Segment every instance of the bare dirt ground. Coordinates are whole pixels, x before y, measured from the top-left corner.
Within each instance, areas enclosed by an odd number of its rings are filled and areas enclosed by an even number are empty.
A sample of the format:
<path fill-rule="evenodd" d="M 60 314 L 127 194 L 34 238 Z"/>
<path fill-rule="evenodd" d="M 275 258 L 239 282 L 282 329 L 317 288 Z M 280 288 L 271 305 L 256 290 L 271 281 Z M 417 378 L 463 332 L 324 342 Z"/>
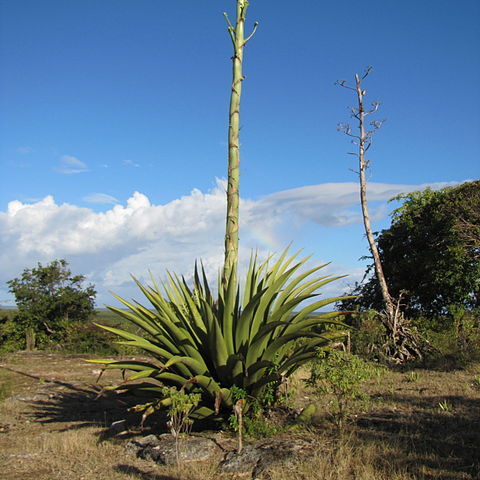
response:
<path fill-rule="evenodd" d="M 151 469 L 152 465 L 140 460 L 125 457 L 123 450 L 124 441 L 103 441 L 108 427 L 113 422 L 127 417 L 126 409 L 133 403 L 119 399 L 114 393 L 98 397 L 101 387 L 96 383 L 99 373 L 98 366 L 86 363 L 87 355 L 63 355 L 40 353 L 17 353 L 3 358 L 0 362 L 0 382 L 3 386 L 4 400 L 0 404 L 0 463 L 3 467 L 0 477 L 5 480 L 36 479 L 74 479 L 83 480 L 100 478 L 105 479 L 148 478 L 159 480 L 170 477 L 155 476 Z M 118 377 L 112 375 L 111 382 L 118 381 Z"/>
<path fill-rule="evenodd" d="M 33 479 L 38 480 L 126 480 L 194 480 L 220 478 L 215 472 L 215 464 L 182 465 L 180 469 L 163 467 L 124 454 L 124 446 L 128 438 L 141 433 L 135 430 L 123 437 L 109 436 L 107 427 L 114 421 L 126 418 L 134 426 L 140 418 L 127 415 L 126 408 L 138 402 L 127 399 L 122 400 L 114 393 L 98 397 L 101 388 L 96 382 L 99 371 L 97 366 L 84 362 L 92 356 L 37 353 L 17 353 L 0 357 L 0 478 L 7 480 Z M 388 372 L 377 382 L 368 385 L 370 401 L 358 404 L 345 431 L 339 437 L 321 414 L 316 426 L 305 429 L 324 446 L 317 455 L 294 472 L 273 472 L 271 479 L 334 480 L 346 479 L 369 480 L 480 480 L 480 364 L 464 370 L 442 371 L 421 370 Z M 317 402 L 321 413 L 329 408 L 329 398 L 317 398 L 308 390 L 299 388 L 297 394 L 299 402 Z M 118 371 L 102 378 L 102 385 L 118 382 Z M 225 448 L 234 448 L 235 440 L 226 436 L 221 439 Z"/>

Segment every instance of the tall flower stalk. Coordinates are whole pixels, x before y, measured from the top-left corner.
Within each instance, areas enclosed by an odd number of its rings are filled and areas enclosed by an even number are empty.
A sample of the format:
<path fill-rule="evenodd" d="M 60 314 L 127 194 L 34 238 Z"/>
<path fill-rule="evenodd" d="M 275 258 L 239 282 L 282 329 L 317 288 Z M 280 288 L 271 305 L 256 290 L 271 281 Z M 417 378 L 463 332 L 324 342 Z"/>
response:
<path fill-rule="evenodd" d="M 242 83 L 244 79 L 242 68 L 244 47 L 254 34 L 259 23 L 255 21 L 253 32 L 245 39 L 244 28 L 246 13 L 249 4 L 248 0 L 237 0 L 235 27 L 230 21 L 228 15 L 224 14 L 228 27 L 228 31 L 232 41 L 234 52 L 232 58 L 233 67 L 229 114 L 228 143 L 228 175 L 227 198 L 227 208 L 225 242 L 225 254 L 223 276 L 223 285 L 225 285 L 232 276 L 235 284 L 237 283 L 239 213 L 240 146 L 239 142 L 240 120 L 240 102 L 242 90 Z"/>

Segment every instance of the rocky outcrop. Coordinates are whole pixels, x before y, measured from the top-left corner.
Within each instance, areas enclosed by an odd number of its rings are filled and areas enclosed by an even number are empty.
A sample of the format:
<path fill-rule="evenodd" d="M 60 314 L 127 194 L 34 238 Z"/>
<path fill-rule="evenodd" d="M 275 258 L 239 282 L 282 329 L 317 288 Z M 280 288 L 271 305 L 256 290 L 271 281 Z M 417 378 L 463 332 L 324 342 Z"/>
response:
<path fill-rule="evenodd" d="M 150 435 L 138 440 L 128 442 L 125 448 L 126 452 L 129 454 L 164 465 L 172 465 L 177 463 L 177 446 L 175 438 L 169 434 L 163 434 L 158 436 L 154 435 Z M 178 438 L 178 446 L 179 462 L 185 462 L 202 461 L 209 460 L 220 454 L 220 449 L 214 441 L 208 438 L 197 436 L 189 436 Z"/>
<path fill-rule="evenodd" d="M 262 440 L 244 447 L 240 453 L 235 450 L 224 451 L 220 446 L 221 442 L 200 435 L 179 438 L 179 462 L 185 462 L 221 460 L 218 466 L 218 474 L 230 474 L 234 477 L 259 478 L 270 470 L 278 468 L 287 469 L 294 469 L 297 462 L 301 461 L 314 453 L 315 445 L 312 439 L 304 436 L 287 436 Z M 160 435 L 149 435 L 141 439 L 128 442 L 125 448 L 128 454 L 164 465 L 174 465 L 177 461 L 175 439 L 169 433 Z"/>
<path fill-rule="evenodd" d="M 229 473 L 255 479 L 261 477 L 263 473 L 271 469 L 278 468 L 289 468 L 294 467 L 295 463 L 312 454 L 314 449 L 314 445 L 311 439 L 299 437 L 291 437 L 287 438 L 267 439 L 247 446 L 239 453 L 235 451 L 228 452 L 218 468 L 219 473 Z"/>

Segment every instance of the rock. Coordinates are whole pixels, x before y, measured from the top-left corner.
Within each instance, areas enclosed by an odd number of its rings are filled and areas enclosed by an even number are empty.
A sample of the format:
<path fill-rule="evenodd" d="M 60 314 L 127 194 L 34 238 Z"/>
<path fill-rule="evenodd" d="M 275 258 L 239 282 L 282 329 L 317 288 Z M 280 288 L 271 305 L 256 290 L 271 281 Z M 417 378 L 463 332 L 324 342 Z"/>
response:
<path fill-rule="evenodd" d="M 227 453 L 224 459 L 220 464 L 218 470 L 222 473 L 233 473 L 243 475 L 252 475 L 252 473 L 255 469 L 261 458 L 261 450 L 254 445 L 246 445 L 239 454 L 237 451 L 231 451 Z"/>
<path fill-rule="evenodd" d="M 133 440 L 127 443 L 125 447 L 125 453 L 133 455 L 138 455 L 139 452 L 147 447 L 159 445 L 159 438 L 155 435 L 152 434 L 137 440 Z"/>
<path fill-rule="evenodd" d="M 159 436 L 149 435 L 141 439 L 127 443 L 125 450 L 128 454 L 133 454 L 141 458 L 165 465 L 171 465 L 176 464 L 177 460 L 176 453 L 176 442 L 174 437 L 169 434 L 163 434 Z M 189 436 L 187 437 L 180 437 L 178 441 L 180 462 L 204 461 L 208 460 L 217 455 L 220 449 L 213 440 L 204 437 L 196 436 Z"/>
<path fill-rule="evenodd" d="M 255 479 L 262 475 L 263 472 L 275 467 L 281 467 L 286 468 L 291 467 L 303 457 L 311 454 L 314 446 L 312 440 L 303 438 L 289 438 L 287 439 L 267 439 L 247 446 L 239 453 L 232 451 L 228 453 L 218 467 L 219 472 L 251 477 Z"/>

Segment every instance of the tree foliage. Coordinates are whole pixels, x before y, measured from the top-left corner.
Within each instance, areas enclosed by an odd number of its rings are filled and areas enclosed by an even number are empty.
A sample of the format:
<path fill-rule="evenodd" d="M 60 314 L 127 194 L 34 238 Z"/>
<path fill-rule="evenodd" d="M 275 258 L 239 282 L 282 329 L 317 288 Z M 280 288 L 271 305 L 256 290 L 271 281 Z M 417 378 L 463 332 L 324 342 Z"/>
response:
<path fill-rule="evenodd" d="M 94 313 L 94 303 L 96 292 L 93 285 L 83 287 L 84 275 L 72 275 L 67 262 L 63 259 L 54 261 L 43 267 L 39 262 L 37 266 L 31 269 L 26 268 L 20 276 L 7 282 L 10 292 L 14 294 L 18 310 L 15 320 L 16 330 L 23 335 L 32 335 L 39 343 L 43 343 L 48 339 L 60 339 L 65 328 L 74 321 L 84 321 Z"/>
<path fill-rule="evenodd" d="M 435 191 L 430 189 L 397 196 L 393 200 L 403 200 L 403 204 L 392 213 L 392 223 L 390 228 L 381 231 L 377 238 L 380 255 L 391 294 L 395 297 L 402 295 L 407 315 L 431 317 L 447 313 L 449 305 L 460 305 L 468 309 L 480 306 L 480 265 L 479 261 L 480 245 L 480 181 L 466 182 L 458 187 L 449 187 Z M 376 277 L 371 277 L 364 283 L 356 286 L 355 293 L 361 295 L 354 303 L 365 308 L 382 309 L 382 300 Z M 367 273 L 373 269 L 371 265 Z"/>

